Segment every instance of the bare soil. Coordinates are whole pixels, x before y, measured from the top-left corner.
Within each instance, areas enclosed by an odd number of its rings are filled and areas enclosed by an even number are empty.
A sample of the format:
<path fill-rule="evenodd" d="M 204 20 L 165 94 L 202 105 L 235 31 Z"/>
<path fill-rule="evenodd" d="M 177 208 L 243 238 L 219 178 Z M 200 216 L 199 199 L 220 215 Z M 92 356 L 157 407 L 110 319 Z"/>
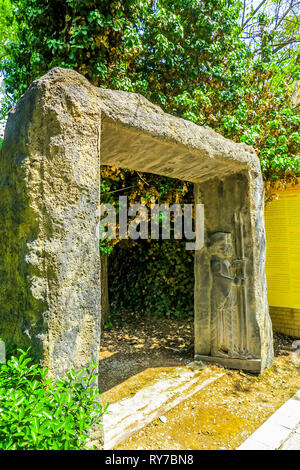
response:
<path fill-rule="evenodd" d="M 226 374 L 208 387 L 202 390 L 169 411 L 166 415 L 166 423 L 157 419 L 116 448 L 125 450 L 146 449 L 150 450 L 219 449 L 235 449 L 287 400 L 300 388 L 300 357 L 295 355 L 292 348 L 294 338 L 275 333 L 274 338 L 275 359 L 273 365 L 258 376 L 240 371 L 234 371 L 215 366 L 208 366 L 212 373 L 222 371 Z M 134 395 L 141 387 L 148 385 L 159 372 L 172 367 L 186 366 L 193 358 L 193 319 L 170 319 L 141 315 L 124 311 L 114 318 L 111 328 L 104 330 L 102 337 L 99 387 L 103 393 L 103 401 L 112 403 L 126 397 Z"/>

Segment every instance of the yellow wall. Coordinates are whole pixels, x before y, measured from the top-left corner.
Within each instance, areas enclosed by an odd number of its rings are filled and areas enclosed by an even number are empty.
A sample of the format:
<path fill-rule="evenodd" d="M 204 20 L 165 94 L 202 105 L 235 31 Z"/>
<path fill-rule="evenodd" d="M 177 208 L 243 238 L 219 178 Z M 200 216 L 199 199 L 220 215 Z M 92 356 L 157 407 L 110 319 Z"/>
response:
<path fill-rule="evenodd" d="M 265 213 L 265 218 L 267 245 L 266 272 L 268 284 L 268 298 L 271 316 L 275 330 L 295 336 L 300 336 L 300 184 L 296 186 L 291 186 L 283 191 L 278 191 L 278 198 L 266 206 Z"/>

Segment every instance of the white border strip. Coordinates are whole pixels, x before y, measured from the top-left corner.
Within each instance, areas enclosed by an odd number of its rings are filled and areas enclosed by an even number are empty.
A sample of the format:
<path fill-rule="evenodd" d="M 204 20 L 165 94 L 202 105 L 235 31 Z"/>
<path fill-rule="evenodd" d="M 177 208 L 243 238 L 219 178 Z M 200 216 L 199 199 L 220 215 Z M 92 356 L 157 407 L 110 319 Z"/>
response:
<path fill-rule="evenodd" d="M 283 405 L 236 450 L 300 450 L 300 389 L 296 394 Z"/>

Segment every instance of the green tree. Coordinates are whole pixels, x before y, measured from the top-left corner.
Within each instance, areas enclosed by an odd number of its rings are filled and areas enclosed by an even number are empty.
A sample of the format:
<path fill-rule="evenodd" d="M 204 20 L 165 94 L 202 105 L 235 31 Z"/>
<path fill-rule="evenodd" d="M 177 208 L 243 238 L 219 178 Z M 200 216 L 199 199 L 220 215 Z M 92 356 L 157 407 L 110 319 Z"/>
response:
<path fill-rule="evenodd" d="M 0 33 L 1 37 L 0 48 L 0 59 L 3 60 L 6 54 L 6 47 L 9 41 L 14 41 L 16 36 L 16 29 L 17 31 L 14 15 L 13 8 L 10 0 L 2 0 L 0 4 Z"/>
<path fill-rule="evenodd" d="M 6 105 L 1 108 L 4 114 L 26 89 L 32 81 L 57 65 L 77 70 L 88 78 L 94 85 L 140 92 L 167 111 L 203 125 L 209 125 L 225 136 L 254 145 L 261 158 L 263 170 L 267 180 L 299 173 L 299 114 L 291 99 L 291 84 L 299 75 L 296 23 L 292 19 L 296 3 L 291 0 L 292 7 L 281 1 L 262 2 L 259 9 L 244 8 L 249 4 L 230 0 L 128 0 L 124 1 L 90 0 L 11 0 L 12 9 L 7 5 L 2 22 L 13 24 L 14 33 L 2 45 L 5 54 L 0 63 L 5 78 Z M 132 183 L 133 174 L 127 174 L 120 187 L 135 186 L 140 179 Z M 274 4 L 276 9 L 261 10 L 266 3 Z M 272 10 L 278 15 L 274 20 Z"/>
<path fill-rule="evenodd" d="M 7 97 L 7 106 L 4 111 L 23 94 L 32 81 L 38 78 L 53 67 L 58 66 L 75 69 L 84 75 L 95 85 L 110 86 L 114 88 L 131 88 L 130 83 L 126 83 L 126 59 L 130 60 L 139 42 L 137 9 L 139 2 L 135 0 L 120 1 L 52 0 L 11 0 L 11 11 L 7 11 L 7 19 L 13 14 L 15 34 L 2 45 L 6 55 L 1 59 L 1 68 L 4 74 Z"/>

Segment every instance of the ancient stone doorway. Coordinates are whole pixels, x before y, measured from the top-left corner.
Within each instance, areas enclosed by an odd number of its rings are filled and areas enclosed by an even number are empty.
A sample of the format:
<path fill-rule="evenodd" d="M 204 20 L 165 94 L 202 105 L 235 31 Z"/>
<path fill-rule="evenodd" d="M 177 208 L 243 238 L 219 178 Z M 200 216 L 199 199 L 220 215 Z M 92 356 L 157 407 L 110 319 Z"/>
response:
<path fill-rule="evenodd" d="M 36 356 L 56 377 L 71 368 L 81 368 L 98 359 L 101 319 L 99 241 L 96 234 L 99 220 L 99 163 L 154 173 L 190 181 L 195 184 L 195 202 L 205 205 L 205 247 L 195 253 L 195 356 L 205 361 L 217 362 L 227 366 L 259 372 L 273 362 L 272 330 L 268 312 L 265 275 L 265 249 L 263 183 L 258 159 L 253 149 L 243 144 L 236 144 L 211 130 L 167 114 L 139 95 L 93 87 L 86 79 L 73 71 L 56 68 L 34 83 L 11 111 L 8 119 L 1 156 L 0 285 L 0 336 L 20 346 L 31 345 Z M 240 295 L 234 290 L 239 283 Z M 229 336 L 234 331 L 234 342 Z"/>
<path fill-rule="evenodd" d="M 177 179 L 159 178 L 154 174 L 136 172 L 131 176 L 133 182 L 123 181 L 122 187 L 116 186 L 110 187 L 111 182 L 104 175 L 110 175 L 111 167 L 104 167 L 102 173 L 101 188 L 108 184 L 106 196 L 102 200 L 113 202 L 113 207 L 118 207 L 126 199 L 126 212 L 132 211 L 127 222 L 127 238 L 120 239 L 120 210 L 115 216 L 117 228 L 114 233 L 114 240 L 109 239 L 108 245 L 101 243 L 101 253 L 108 246 L 115 245 L 108 257 L 105 253 L 101 258 L 101 284 L 102 288 L 101 307 L 102 332 L 101 333 L 99 388 L 103 393 L 121 383 L 125 386 L 125 382 L 141 373 L 141 381 L 146 369 L 148 378 L 152 372 L 156 375 L 157 368 L 182 366 L 193 361 L 194 341 L 193 327 L 194 311 L 194 251 L 188 248 L 188 209 L 194 204 L 193 186 Z M 139 216 L 143 216 L 138 225 L 136 236 L 132 239 L 128 228 Z M 168 186 L 167 194 L 160 194 L 161 185 Z M 112 219 L 108 217 L 104 227 L 109 230 Z M 138 188 L 143 184 L 147 189 L 141 194 Z M 177 190 L 185 194 L 184 198 L 178 199 Z M 152 225 L 157 219 L 159 226 Z M 195 238 L 193 231 L 191 238 Z M 132 200 L 132 191 L 135 196 Z M 176 199 L 178 204 L 174 205 Z"/>

